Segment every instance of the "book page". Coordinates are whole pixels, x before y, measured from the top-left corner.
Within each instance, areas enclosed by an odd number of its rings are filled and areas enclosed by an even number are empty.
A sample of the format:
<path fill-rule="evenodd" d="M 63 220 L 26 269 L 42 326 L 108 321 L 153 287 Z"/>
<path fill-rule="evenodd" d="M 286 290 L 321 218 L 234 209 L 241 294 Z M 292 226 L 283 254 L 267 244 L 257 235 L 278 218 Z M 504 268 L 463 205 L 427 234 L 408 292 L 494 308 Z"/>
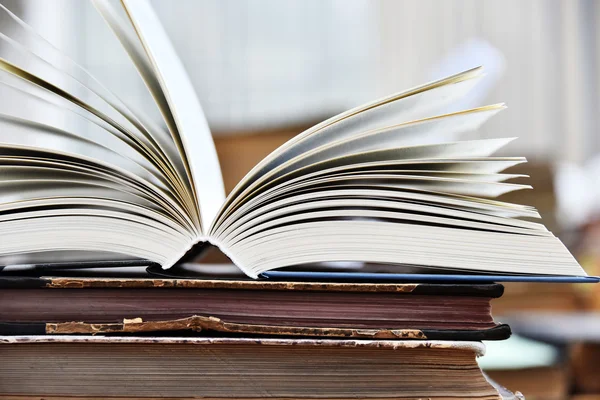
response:
<path fill-rule="evenodd" d="M 218 224 L 231 205 L 242 198 L 248 192 L 266 180 L 268 172 L 278 167 L 284 163 L 316 148 L 338 140 L 349 138 L 356 134 L 433 116 L 447 105 L 464 96 L 475 86 L 482 75 L 482 68 L 476 68 L 402 92 L 394 94 L 339 114 L 303 132 L 290 140 L 271 153 L 251 170 L 239 183 L 229 195 L 226 202 L 219 213 Z"/>
<path fill-rule="evenodd" d="M 289 196 L 256 210 L 247 213 L 228 228 L 223 240 L 241 240 L 260 230 L 295 221 L 309 221 L 317 218 L 334 217 L 338 219 L 357 217 L 379 219 L 424 221 L 447 226 L 458 226 L 495 231 L 539 235 L 551 235 L 542 224 L 521 220 L 504 218 L 455 206 L 449 207 L 446 203 L 443 208 L 439 204 L 411 202 L 410 196 L 404 196 L 405 192 L 388 190 L 384 186 L 379 189 L 342 189 L 303 193 Z M 469 224 L 478 223 L 479 227 Z M 365 208 L 366 212 L 358 211 Z"/>
<path fill-rule="evenodd" d="M 431 160 L 458 157 L 487 157 L 514 139 L 513 137 L 503 139 L 490 139 L 465 141 L 450 143 L 442 143 L 391 148 L 367 151 L 358 151 L 352 154 L 352 149 L 345 149 L 342 145 L 341 150 L 346 150 L 348 154 L 335 155 L 307 165 L 302 169 L 304 174 L 319 170 L 333 168 L 360 163 L 379 162 L 397 160 Z M 226 212 L 222 214 L 221 218 L 228 217 L 239 205 L 251 200 L 255 196 L 270 186 L 270 182 L 266 182 L 262 185 L 250 186 L 246 191 L 245 195 L 233 202 Z M 286 167 L 286 162 L 279 167 L 269 172 L 268 175 L 273 182 L 286 173 L 282 172 Z M 296 159 L 302 161 L 303 157 L 301 156 Z M 293 164 L 294 160 L 287 163 Z"/>
<path fill-rule="evenodd" d="M 476 130 L 487 120 L 504 108 L 504 105 L 495 105 L 419 120 L 413 121 L 402 124 L 366 132 L 326 144 L 301 154 L 281 164 L 267 173 L 270 179 L 275 178 L 296 169 L 347 155 L 394 148 L 415 148 L 423 146 L 452 142 L 458 134 Z"/>
<path fill-rule="evenodd" d="M 219 162 L 207 121 L 185 70 L 161 25 L 150 4 L 147 0 L 124 0 L 123 3 L 150 60 L 157 78 L 164 93 L 177 126 L 177 133 L 180 137 L 183 150 L 182 157 L 187 160 L 190 169 L 199 207 L 203 229 L 208 229 L 219 209 L 225 200 L 225 192 Z"/>
<path fill-rule="evenodd" d="M 87 71 L 58 50 L 6 8 L 0 6 L 0 16 L 7 20 L 0 30 L 0 97 L 4 98 L 0 112 L 0 207 L 4 212 L 0 217 L 0 264 L 40 259 L 42 253 L 47 261 L 89 259 L 85 254 L 104 254 L 98 260 L 142 258 L 169 268 L 201 237 L 202 224 L 209 225 L 213 216 L 201 216 L 195 189 L 204 184 L 202 192 L 209 200 L 201 211 L 214 214 L 224 199 L 223 188 L 218 161 L 207 124 L 181 64 L 172 64 L 176 57 L 148 3 L 137 1 L 130 6 L 129 20 L 124 8 L 120 17 L 107 1 L 98 0 L 99 10 L 124 46 L 159 108 L 167 128 L 134 111 Z M 193 162 L 187 159 L 193 149 L 198 155 Z"/>
<path fill-rule="evenodd" d="M 32 28 L 23 22 L 14 14 L 0 4 L 0 16 L 3 20 L 3 32 L 10 32 L 9 37 L 0 33 L 0 39 L 3 43 L 2 55 L 6 59 L 6 52 L 9 47 L 16 49 L 22 54 L 29 54 L 25 64 L 30 68 L 33 64 L 44 62 L 48 67 L 60 72 L 61 89 L 65 89 L 64 83 L 73 80 L 81 85 L 77 92 L 70 91 L 75 95 L 92 102 L 86 106 L 97 109 L 106 110 L 115 122 L 124 121 L 120 118 L 125 118 L 125 122 L 120 122 L 129 134 L 138 136 L 140 141 L 149 146 L 155 152 L 158 159 L 172 165 L 177 172 L 179 178 L 186 178 L 183 164 L 168 131 L 139 109 L 132 109 L 132 104 L 125 104 L 122 100 L 84 68 L 73 60 L 62 53 Z M 68 108 L 69 104 L 63 102 L 60 106 Z M 111 108 L 102 107 L 103 102 Z M 71 83 L 69 87 L 75 87 Z M 163 152 L 165 157 L 161 158 Z M 52 97 L 49 93 L 48 98 Z"/>
<path fill-rule="evenodd" d="M 569 275 L 586 276 L 585 272 L 558 239 L 551 235 L 524 235 L 456 228 L 425 224 L 417 224 L 399 221 L 394 223 L 375 220 L 335 220 L 324 218 L 302 223 L 281 224 L 274 228 L 256 233 L 247 239 L 230 246 L 229 250 L 234 256 L 234 262 L 248 274 L 255 277 L 262 272 L 277 268 L 314 262 L 341 261 L 355 261 L 409 264 L 485 272 L 494 272 L 518 274 Z"/>
<path fill-rule="evenodd" d="M 261 188 L 261 194 L 269 192 L 276 188 L 280 188 L 301 181 L 311 180 L 317 177 L 327 177 L 342 174 L 362 173 L 372 171 L 414 171 L 427 171 L 422 174 L 446 173 L 451 174 L 470 174 L 507 176 L 507 179 L 521 177 L 521 175 L 507 174 L 498 174 L 502 171 L 510 167 L 526 162 L 526 158 L 518 157 L 489 157 L 485 158 L 463 157 L 464 158 L 434 159 L 378 160 L 380 161 L 350 163 L 329 167 L 329 161 L 324 161 L 298 169 L 271 180 Z"/>
<path fill-rule="evenodd" d="M 0 176 L 0 264 L 6 265 L 39 261 L 39 254 L 44 253 L 43 263 L 87 259 L 85 253 L 103 253 L 96 261 L 137 257 L 167 263 L 176 257 L 180 251 L 190 243 L 190 221 L 177 217 L 185 214 L 166 198 L 148 190 L 148 184 L 133 175 L 127 176 L 127 171 L 119 171 L 114 167 L 81 155 L 14 145 L 0 145 L 0 167 L 3 172 Z"/>

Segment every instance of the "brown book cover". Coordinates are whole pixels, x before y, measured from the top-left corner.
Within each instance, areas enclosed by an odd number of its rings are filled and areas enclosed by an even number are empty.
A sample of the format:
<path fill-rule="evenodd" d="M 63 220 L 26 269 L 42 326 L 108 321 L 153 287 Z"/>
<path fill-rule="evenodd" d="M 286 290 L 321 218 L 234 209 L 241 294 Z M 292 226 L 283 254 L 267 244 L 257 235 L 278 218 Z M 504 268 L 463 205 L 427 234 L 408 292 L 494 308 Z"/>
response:
<path fill-rule="evenodd" d="M 123 334 L 192 332 L 203 332 L 238 335 L 266 335 L 395 339 L 466 340 L 501 340 L 510 336 L 510 328 L 492 320 L 490 301 L 502 295 L 503 287 L 498 284 L 421 284 L 285 282 L 239 280 L 140 279 L 128 278 L 52 278 L 0 277 L 0 334 Z"/>

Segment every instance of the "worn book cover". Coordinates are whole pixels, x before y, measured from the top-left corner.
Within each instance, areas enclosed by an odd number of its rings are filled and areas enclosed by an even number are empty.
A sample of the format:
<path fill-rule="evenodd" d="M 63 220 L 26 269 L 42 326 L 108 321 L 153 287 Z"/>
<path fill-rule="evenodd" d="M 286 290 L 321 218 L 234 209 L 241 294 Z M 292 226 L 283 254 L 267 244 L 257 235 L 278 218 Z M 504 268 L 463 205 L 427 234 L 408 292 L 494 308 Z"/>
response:
<path fill-rule="evenodd" d="M 498 284 L 354 283 L 258 281 L 250 280 L 209 280 L 132 278 L 0 277 L 0 332 L 4 334 L 135 334 L 152 332 L 163 334 L 181 332 L 206 334 L 218 332 L 224 334 L 303 336 L 398 339 L 473 340 L 501 340 L 510 336 L 510 328 L 493 320 L 491 313 L 491 301 L 503 294 L 503 286 Z"/>
<path fill-rule="evenodd" d="M 519 398 L 489 382 L 478 366 L 476 358 L 484 354 L 485 346 L 478 342 L 382 340 L 347 340 L 268 338 L 224 338 L 57 336 L 0 336 L 0 377 L 0 395 L 86 396 L 200 398 L 333 398 L 462 399 L 498 400 L 504 398 Z"/>

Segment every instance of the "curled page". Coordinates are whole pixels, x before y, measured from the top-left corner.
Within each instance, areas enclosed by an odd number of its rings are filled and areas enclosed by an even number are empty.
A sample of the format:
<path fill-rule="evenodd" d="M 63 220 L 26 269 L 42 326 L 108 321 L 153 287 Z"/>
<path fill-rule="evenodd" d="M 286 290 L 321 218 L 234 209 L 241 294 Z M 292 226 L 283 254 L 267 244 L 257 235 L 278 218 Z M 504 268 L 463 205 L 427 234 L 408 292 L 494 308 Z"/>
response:
<path fill-rule="evenodd" d="M 184 154 L 190 169 L 195 190 L 198 200 L 202 225 L 204 229 L 208 228 L 225 200 L 225 192 L 219 162 L 208 124 L 188 76 L 181 62 L 177 56 L 161 24 L 148 1 L 144 0 L 129 1 L 125 0 L 123 3 L 150 60 L 157 78 L 164 93 L 176 123 Z"/>

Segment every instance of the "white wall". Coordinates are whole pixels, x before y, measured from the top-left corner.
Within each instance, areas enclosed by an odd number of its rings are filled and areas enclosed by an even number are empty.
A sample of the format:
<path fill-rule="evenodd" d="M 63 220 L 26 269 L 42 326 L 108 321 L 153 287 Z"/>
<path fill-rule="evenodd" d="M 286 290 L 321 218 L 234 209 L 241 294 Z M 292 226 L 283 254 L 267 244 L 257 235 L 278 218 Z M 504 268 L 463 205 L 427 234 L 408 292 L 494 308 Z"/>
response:
<path fill-rule="evenodd" d="M 357 99 L 367 98 L 375 75 L 372 59 L 377 50 L 370 44 L 377 35 L 377 8 L 368 0 L 256 0 L 250 1 L 228 0 L 181 0 L 175 1 L 153 0 L 153 4 L 165 26 L 197 89 L 211 125 L 219 129 L 255 129 L 326 117 L 353 103 Z"/>
<path fill-rule="evenodd" d="M 520 140 L 513 142 L 505 151 L 537 157 L 581 161 L 600 151 L 599 112 L 599 69 L 600 44 L 597 22 L 600 17 L 600 2 L 588 0 L 505 0 L 501 1 L 461 0 L 420 0 L 384 0 L 379 3 L 381 20 L 380 24 L 382 43 L 378 92 L 382 93 L 399 88 L 410 86 L 426 78 L 429 66 L 434 64 L 454 47 L 470 38 L 477 37 L 486 40 L 502 52 L 506 61 L 505 74 L 488 97 L 488 102 L 506 102 L 509 108 L 489 122 L 476 137 L 518 136 Z"/>

